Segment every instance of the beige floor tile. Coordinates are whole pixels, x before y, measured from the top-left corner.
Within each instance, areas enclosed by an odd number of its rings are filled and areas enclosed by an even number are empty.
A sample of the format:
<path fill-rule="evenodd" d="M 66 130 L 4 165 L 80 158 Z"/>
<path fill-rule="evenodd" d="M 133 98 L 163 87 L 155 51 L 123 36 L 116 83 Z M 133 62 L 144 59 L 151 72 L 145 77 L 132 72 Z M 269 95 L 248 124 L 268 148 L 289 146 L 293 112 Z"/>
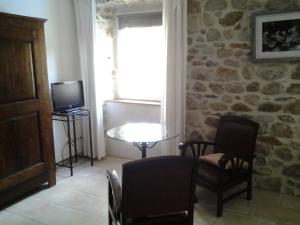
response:
<path fill-rule="evenodd" d="M 279 206 L 281 205 L 282 195 L 277 193 L 263 190 L 255 189 L 253 189 L 253 197 L 252 199 L 256 205 L 261 205 L 265 206 L 269 205 L 274 206 L 274 205 Z"/>
<path fill-rule="evenodd" d="M 66 206 L 75 209 L 85 212 L 97 215 L 101 214 L 102 215 L 106 215 L 108 211 L 107 210 L 108 205 L 107 207 L 108 201 L 107 203 L 107 198 L 97 196 L 74 190 L 69 190 L 61 188 L 59 189 L 61 190 L 57 189 L 49 195 L 48 196 L 46 192 L 45 193 L 42 197 L 46 197 L 47 196 L 47 200 Z M 35 195 L 32 197 L 41 198 L 41 196 L 37 195 Z"/>
<path fill-rule="evenodd" d="M 227 213 L 220 217 L 218 218 L 214 224 L 215 225 L 274 225 L 276 224 L 271 221 L 264 220 L 253 217 L 245 216 L 234 214 Z"/>
<path fill-rule="evenodd" d="M 300 211 L 300 197 L 291 196 L 287 195 L 283 195 L 282 204 L 283 207 L 296 210 Z"/>
<path fill-rule="evenodd" d="M 299 211 L 288 209 L 278 206 L 273 206 L 269 205 L 265 206 L 261 205 L 255 205 L 253 213 L 253 217 L 258 218 L 264 219 L 277 223 L 282 224 L 295 225 L 299 225 L 300 223 L 300 215 Z"/>
<path fill-rule="evenodd" d="M 254 207 L 254 201 L 248 201 L 248 200 L 244 198 L 245 199 L 239 198 L 235 198 L 231 200 L 225 203 L 224 203 L 223 207 L 224 209 L 224 213 L 229 212 L 231 212 L 243 215 L 251 215 L 252 212 Z"/>
<path fill-rule="evenodd" d="M 86 193 L 95 195 L 103 197 L 107 197 L 107 190 L 108 182 L 106 177 L 102 174 L 103 175 L 100 174 L 96 176 L 92 174 L 89 176 L 74 176 L 64 180 L 60 181 L 58 185 L 59 185 L 65 188 L 65 189 L 81 191 Z"/>
<path fill-rule="evenodd" d="M 198 186 L 196 188 L 196 194 L 198 202 L 198 204 L 203 205 L 208 205 L 214 207 L 215 207 L 217 199 L 216 194 L 215 194 L 211 192 L 206 189 L 202 188 Z"/>
<path fill-rule="evenodd" d="M 250 215 L 253 209 L 254 203 L 254 201 L 248 201 L 246 198 L 246 194 L 243 194 L 229 201 L 223 205 L 223 209 L 225 213 L 227 212 L 231 212 L 240 214 L 245 215 Z M 206 205 L 212 207 L 216 210 L 217 200 L 217 195 L 207 190 L 197 186 L 196 191 L 196 195 L 198 200 L 198 204 L 201 205 Z"/>
<path fill-rule="evenodd" d="M 106 217 L 100 216 L 97 217 L 92 220 L 87 224 L 85 225 L 108 225 L 108 217 L 106 214 Z"/>
<path fill-rule="evenodd" d="M 85 169 L 90 168 L 94 168 L 91 164 L 89 160 L 87 159 L 83 159 L 79 158 L 77 163 L 74 163 L 73 161 L 73 176 L 78 174 L 85 170 Z M 56 166 L 56 174 L 57 178 L 61 179 L 65 179 L 66 178 L 71 177 L 70 168 L 63 167 L 59 166 Z M 101 162 L 96 160 L 95 161 L 94 163 Z M 70 165 L 66 162 L 64 162 L 68 164 L 65 164 L 69 166 Z"/>
<path fill-rule="evenodd" d="M 42 224 L 32 220 L 26 218 L 22 216 L 17 215 L 6 211 L 0 211 L 0 224 L 3 225 L 42 225 Z"/>
<path fill-rule="evenodd" d="M 50 200 L 54 196 L 60 193 L 64 190 L 66 189 L 61 185 L 58 182 L 56 185 L 49 188 L 43 189 L 33 194 L 32 197 L 44 200 Z"/>
<path fill-rule="evenodd" d="M 211 206 L 205 205 L 195 204 L 194 207 L 194 224 L 199 224 L 204 225 L 213 224 L 216 219 L 215 212 L 215 208 L 209 207 Z"/>
<path fill-rule="evenodd" d="M 93 220 L 96 216 L 84 212 L 60 205 L 51 203 L 51 202 L 30 197 L 6 209 L 8 212 L 24 216 L 38 222 L 49 225 L 62 225 L 85 224 Z"/>

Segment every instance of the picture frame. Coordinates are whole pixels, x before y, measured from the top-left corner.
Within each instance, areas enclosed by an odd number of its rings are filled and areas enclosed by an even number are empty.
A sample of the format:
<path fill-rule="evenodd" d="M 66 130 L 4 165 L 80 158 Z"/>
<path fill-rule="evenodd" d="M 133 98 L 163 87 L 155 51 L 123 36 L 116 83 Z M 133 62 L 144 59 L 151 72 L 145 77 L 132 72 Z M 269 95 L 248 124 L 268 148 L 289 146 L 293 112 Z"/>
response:
<path fill-rule="evenodd" d="M 269 11 L 257 12 L 252 14 L 252 55 L 251 57 L 253 62 L 300 62 L 300 9 L 290 11 Z"/>

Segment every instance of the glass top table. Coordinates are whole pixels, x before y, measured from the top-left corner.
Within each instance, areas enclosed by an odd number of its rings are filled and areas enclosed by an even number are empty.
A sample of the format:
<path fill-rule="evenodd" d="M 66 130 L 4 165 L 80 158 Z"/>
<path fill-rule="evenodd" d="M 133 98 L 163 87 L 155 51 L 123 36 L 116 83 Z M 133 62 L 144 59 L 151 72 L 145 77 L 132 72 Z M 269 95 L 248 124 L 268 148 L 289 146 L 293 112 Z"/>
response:
<path fill-rule="evenodd" d="M 165 140 L 171 139 L 179 136 L 179 133 L 176 133 L 174 129 L 169 128 L 165 125 L 157 123 L 129 123 L 113 128 L 107 131 L 107 135 L 111 138 L 116 140 L 125 141 L 131 143 L 136 147 L 142 152 L 142 158 L 146 158 L 146 151 L 148 148 L 152 148 L 159 142 Z"/>

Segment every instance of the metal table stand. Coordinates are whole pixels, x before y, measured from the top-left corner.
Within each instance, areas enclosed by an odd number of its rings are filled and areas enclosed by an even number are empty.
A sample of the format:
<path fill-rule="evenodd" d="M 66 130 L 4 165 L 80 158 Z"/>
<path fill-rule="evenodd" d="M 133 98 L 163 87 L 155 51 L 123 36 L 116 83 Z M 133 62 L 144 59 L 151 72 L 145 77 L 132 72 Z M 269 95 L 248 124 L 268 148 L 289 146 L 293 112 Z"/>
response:
<path fill-rule="evenodd" d="M 77 162 L 79 157 L 77 153 L 77 146 L 76 127 L 75 122 L 76 120 L 80 120 L 83 118 L 88 117 L 89 123 L 89 128 L 90 148 L 90 155 L 91 166 L 93 166 L 93 154 L 92 143 L 91 126 L 90 111 L 87 109 L 76 109 L 76 110 L 64 112 L 53 112 L 52 115 L 52 119 L 53 121 L 57 121 L 66 122 L 67 124 L 67 131 L 69 155 L 69 166 L 58 163 L 55 164 L 58 166 L 65 167 L 70 169 L 71 176 L 73 176 L 73 167 L 71 139 L 70 122 L 72 122 L 73 128 L 73 132 L 75 156 L 75 162 Z"/>

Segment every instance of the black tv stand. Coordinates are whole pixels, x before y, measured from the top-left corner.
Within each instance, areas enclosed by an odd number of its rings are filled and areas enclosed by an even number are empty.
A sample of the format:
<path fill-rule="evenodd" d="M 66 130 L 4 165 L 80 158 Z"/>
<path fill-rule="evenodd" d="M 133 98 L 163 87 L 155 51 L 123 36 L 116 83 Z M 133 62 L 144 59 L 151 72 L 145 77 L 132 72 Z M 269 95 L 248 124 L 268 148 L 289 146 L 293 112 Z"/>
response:
<path fill-rule="evenodd" d="M 60 112 L 52 112 L 52 119 L 53 121 L 57 121 L 66 122 L 67 124 L 67 131 L 69 155 L 69 164 L 68 166 L 58 163 L 55 165 L 70 168 L 70 172 L 72 177 L 73 175 L 73 170 L 72 149 L 70 125 L 71 121 L 73 125 L 73 134 L 75 155 L 75 162 L 79 161 L 78 160 L 78 157 L 77 146 L 76 127 L 75 122 L 76 120 L 80 120 L 87 117 L 89 121 L 89 128 L 90 148 L 90 156 L 91 166 L 93 166 L 93 152 L 92 143 L 91 126 L 90 111 L 87 109 L 79 108 L 75 108 L 77 109 Z"/>

